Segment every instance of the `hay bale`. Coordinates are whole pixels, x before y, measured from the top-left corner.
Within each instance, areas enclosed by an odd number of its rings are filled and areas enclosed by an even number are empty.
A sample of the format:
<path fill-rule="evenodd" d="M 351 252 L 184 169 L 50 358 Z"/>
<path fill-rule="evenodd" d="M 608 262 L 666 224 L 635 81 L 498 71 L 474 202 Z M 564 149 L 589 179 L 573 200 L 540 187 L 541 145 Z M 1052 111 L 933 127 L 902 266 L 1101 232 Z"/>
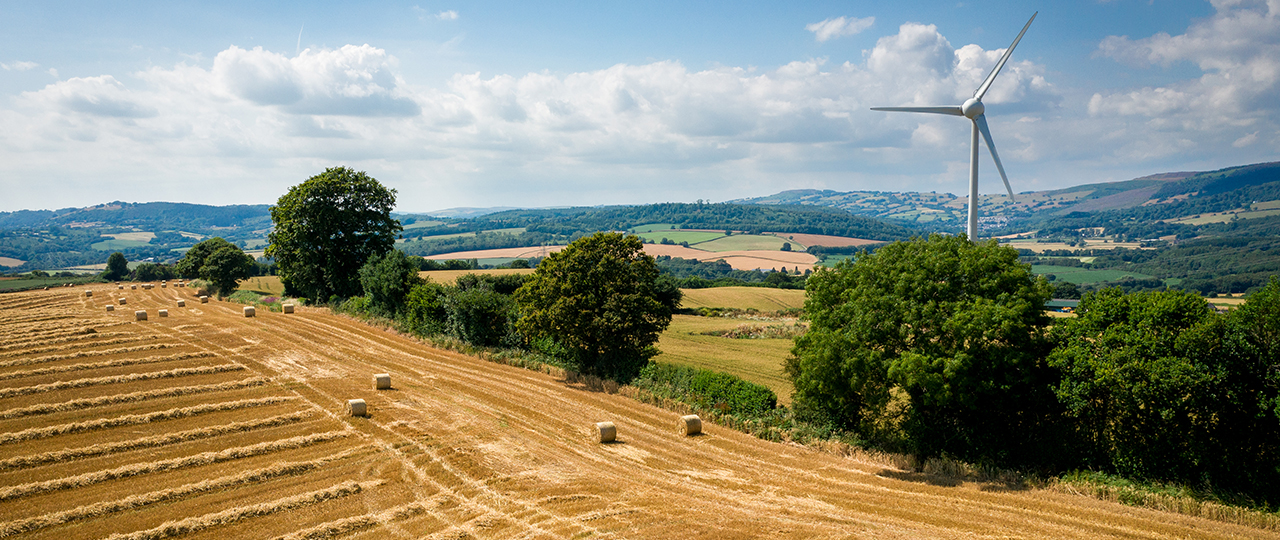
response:
<path fill-rule="evenodd" d="M 167 283 L 162 283 L 161 286 L 163 288 L 167 288 Z"/>
<path fill-rule="evenodd" d="M 207 304 L 209 300 L 208 296 L 203 295 L 199 297 L 202 304 Z"/>
<path fill-rule="evenodd" d="M 185 300 L 181 299 L 177 300 L 177 307 L 185 307 Z"/>
<path fill-rule="evenodd" d="M 127 304 L 127 298 L 123 298 L 123 297 L 118 299 L 118 303 L 121 305 L 123 305 Z"/>
<path fill-rule="evenodd" d="M 253 306 L 245 306 L 243 309 L 244 317 L 248 318 L 249 317 L 255 317 L 256 311 Z"/>
<path fill-rule="evenodd" d="M 159 310 L 158 311 L 158 316 L 161 317 L 168 317 L 168 313 L 167 309 L 161 309 Z"/>
<path fill-rule="evenodd" d="M 112 312 L 115 310 L 115 306 L 109 304 L 104 307 L 106 307 L 106 311 L 111 312 Z"/>
<path fill-rule="evenodd" d="M 131 290 L 135 290 L 137 289 L 137 285 L 135 284 L 131 284 Z"/>
<path fill-rule="evenodd" d="M 680 417 L 679 428 L 682 435 L 689 436 L 696 435 L 702 432 L 702 423 L 699 416 L 690 414 Z"/>
<path fill-rule="evenodd" d="M 135 312 L 135 317 L 136 321 L 144 321 L 148 320 L 147 318 L 147 314 L 145 310 L 139 310 Z"/>
<path fill-rule="evenodd" d="M 84 292 L 86 297 L 92 297 L 93 295 L 93 291 L 91 290 L 85 290 Z"/>
<path fill-rule="evenodd" d="M 123 290 L 124 288 L 124 286 L 122 285 L 117 285 L 117 286 L 119 290 Z"/>
<path fill-rule="evenodd" d="M 294 313 L 294 304 L 290 303 L 285 303 L 287 304 L 283 304 L 282 308 L 283 312 L 287 314 Z"/>
<path fill-rule="evenodd" d="M 391 388 L 391 382 L 390 375 L 386 373 L 378 374 L 373 375 L 373 388 L 376 390 L 385 390 Z"/>
<path fill-rule="evenodd" d="M 609 443 L 615 441 L 617 432 L 615 425 L 611 422 L 600 422 L 595 424 L 598 433 L 599 443 Z"/>
<path fill-rule="evenodd" d="M 367 415 L 367 407 L 366 402 L 362 399 L 350 399 L 347 403 L 344 409 L 345 412 L 354 417 L 362 417 Z"/>

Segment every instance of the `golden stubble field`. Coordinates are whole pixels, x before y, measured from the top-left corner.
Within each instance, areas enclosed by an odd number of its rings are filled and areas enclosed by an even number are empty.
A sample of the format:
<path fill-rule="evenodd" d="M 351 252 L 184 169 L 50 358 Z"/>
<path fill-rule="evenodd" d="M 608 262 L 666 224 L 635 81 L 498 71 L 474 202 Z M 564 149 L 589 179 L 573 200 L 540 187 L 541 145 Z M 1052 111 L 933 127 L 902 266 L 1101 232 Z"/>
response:
<path fill-rule="evenodd" d="M 768 443 L 710 424 L 702 437 L 679 437 L 675 413 L 569 383 L 560 377 L 504 366 L 449 352 L 318 309 L 243 317 L 240 304 L 188 300 L 185 308 L 175 303 L 191 289 L 119 290 L 100 284 L 87 299 L 82 288 L 0 294 L 0 536 L 30 538 L 747 538 L 935 538 L 978 537 L 1096 538 L 1205 538 L 1276 537 L 1273 532 L 1130 507 L 1065 493 L 950 481 L 907 472 L 873 460 L 847 458 L 786 444 Z M 614 421 L 621 441 L 603 446 L 592 439 L 592 422 Z M 369 402 L 369 418 L 342 416 L 343 404 L 352 397 Z M 392 374 L 393 390 L 373 391 L 369 377 L 382 371 Z M 108 313 L 103 306 L 122 296 L 129 302 Z M 149 321 L 134 322 L 133 310 L 146 309 Z"/>

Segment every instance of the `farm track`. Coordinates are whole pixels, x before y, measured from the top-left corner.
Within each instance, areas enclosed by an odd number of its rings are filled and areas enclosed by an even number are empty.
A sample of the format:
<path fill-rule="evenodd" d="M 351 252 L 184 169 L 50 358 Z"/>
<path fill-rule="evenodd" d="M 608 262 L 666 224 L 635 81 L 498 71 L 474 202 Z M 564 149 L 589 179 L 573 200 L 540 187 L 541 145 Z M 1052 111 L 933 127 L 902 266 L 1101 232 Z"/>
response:
<path fill-rule="evenodd" d="M 789 445 L 765 442 L 710 424 L 704 437 L 678 437 L 675 413 L 529 371 L 452 353 L 318 309 L 243 317 L 239 304 L 193 302 L 191 289 L 118 290 L 97 284 L 88 298 L 81 287 L 0 295 L 0 537 L 47 538 L 539 538 L 596 537 L 699 538 L 951 538 L 959 536 L 1038 538 L 1277 538 L 1275 532 L 1129 507 L 1059 492 L 950 481 Z M 592 423 L 607 420 L 617 424 L 620 442 L 603 446 L 592 440 Z M 341 407 L 351 397 L 368 401 L 371 417 L 344 418 Z M 393 390 L 370 391 L 370 375 L 391 372 Z M 111 313 L 101 307 L 128 297 L 128 306 Z M 148 309 L 151 321 L 133 322 L 133 309 Z M 153 317 L 157 308 L 169 309 L 169 318 Z M 176 308 L 176 298 L 188 298 L 188 308 Z"/>

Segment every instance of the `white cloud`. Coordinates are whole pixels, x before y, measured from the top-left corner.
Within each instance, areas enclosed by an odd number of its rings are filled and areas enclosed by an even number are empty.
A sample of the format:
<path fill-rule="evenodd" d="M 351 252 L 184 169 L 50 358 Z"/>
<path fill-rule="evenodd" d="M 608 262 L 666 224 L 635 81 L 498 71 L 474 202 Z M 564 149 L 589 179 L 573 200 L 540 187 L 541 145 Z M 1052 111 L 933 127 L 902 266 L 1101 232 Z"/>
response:
<path fill-rule="evenodd" d="M 10 64 L 0 63 L 0 67 L 7 71 L 13 70 L 14 71 L 24 71 L 36 68 L 40 65 L 38 63 L 26 61 L 20 61 Z"/>
<path fill-rule="evenodd" d="M 1177 35 L 1161 33 L 1142 39 L 1132 39 L 1126 36 L 1110 36 L 1100 43 L 1097 54 L 1137 68 L 1190 63 L 1203 73 L 1197 78 L 1167 85 L 1094 94 L 1087 109 L 1095 118 L 1113 115 L 1146 118 L 1150 126 L 1166 130 L 1175 127 L 1191 131 L 1204 143 L 1217 142 L 1230 143 L 1237 148 L 1248 146 L 1253 141 L 1243 134 L 1242 128 L 1251 128 L 1248 132 L 1276 132 L 1278 127 L 1276 118 L 1280 111 L 1280 0 L 1215 0 L 1213 4 L 1217 12 L 1211 17 L 1193 23 L 1184 33 Z"/>
<path fill-rule="evenodd" d="M 223 93 L 260 105 L 277 105 L 298 113 L 327 115 L 376 116 L 413 116 L 421 111 L 414 102 L 398 92 L 399 80 L 391 71 L 396 61 L 384 51 L 366 44 L 361 46 L 347 45 L 337 50 L 303 51 L 293 59 L 258 48 L 244 50 L 234 46 L 218 54 L 212 69 L 213 78 Z"/>
<path fill-rule="evenodd" d="M 829 18 L 819 22 L 806 25 L 806 30 L 813 32 L 818 42 L 824 42 L 830 39 L 858 34 L 874 25 L 875 17 L 858 18 L 841 16 L 836 18 Z"/>
<path fill-rule="evenodd" d="M 445 21 L 450 21 L 457 20 L 459 17 L 458 13 L 454 10 L 449 10 L 440 12 L 436 15 L 437 19 Z"/>

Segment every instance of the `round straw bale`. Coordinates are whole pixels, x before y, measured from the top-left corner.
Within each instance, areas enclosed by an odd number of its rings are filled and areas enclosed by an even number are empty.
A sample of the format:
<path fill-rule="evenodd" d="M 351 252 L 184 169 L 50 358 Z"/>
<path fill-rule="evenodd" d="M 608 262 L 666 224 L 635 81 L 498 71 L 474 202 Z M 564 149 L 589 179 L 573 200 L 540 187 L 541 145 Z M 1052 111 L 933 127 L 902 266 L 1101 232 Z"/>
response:
<path fill-rule="evenodd" d="M 294 304 L 290 303 L 282 304 L 283 313 L 289 314 L 290 313 L 294 313 L 294 308 L 295 308 Z"/>
<path fill-rule="evenodd" d="M 167 283 L 162 283 L 161 286 L 163 288 L 167 288 Z"/>
<path fill-rule="evenodd" d="M 144 310 L 135 311 L 135 317 L 136 321 L 147 321 L 147 312 Z"/>
<path fill-rule="evenodd" d="M 202 304 L 208 303 L 209 299 L 208 296 L 203 295 L 199 297 Z"/>
<path fill-rule="evenodd" d="M 366 402 L 362 399 L 350 399 L 345 407 L 345 411 L 349 413 L 350 416 L 357 417 L 362 417 L 367 415 L 367 407 Z"/>
<path fill-rule="evenodd" d="M 115 306 L 109 304 L 104 307 L 106 307 L 106 311 L 111 312 L 115 310 Z"/>
<path fill-rule="evenodd" d="M 117 285 L 117 286 L 119 290 L 123 290 L 124 288 L 124 286 L 122 285 Z"/>
<path fill-rule="evenodd" d="M 127 304 L 127 298 L 122 298 L 119 298 L 118 302 L 120 305 L 124 305 Z"/>
<path fill-rule="evenodd" d="M 84 292 L 86 297 L 92 297 L 93 295 L 93 291 L 91 290 L 87 290 L 85 291 Z"/>
<path fill-rule="evenodd" d="M 178 300 L 177 301 L 177 306 L 180 307 L 185 307 L 185 300 L 181 299 L 180 299 Z"/>
<path fill-rule="evenodd" d="M 245 306 L 243 309 L 244 317 L 255 317 L 256 311 L 253 306 Z"/>
<path fill-rule="evenodd" d="M 168 317 L 168 313 L 167 309 L 161 309 L 159 310 L 158 311 L 158 316 L 161 317 Z"/>
<path fill-rule="evenodd" d="M 137 285 L 135 284 L 131 284 L 131 290 L 135 290 L 137 289 Z"/>
<path fill-rule="evenodd" d="M 702 423 L 698 415 L 685 415 L 680 418 L 679 427 L 681 434 L 688 436 L 699 434 L 702 430 Z"/>
<path fill-rule="evenodd" d="M 594 424 L 597 430 L 600 443 L 609 443 L 615 441 L 617 432 L 615 425 L 611 422 L 601 422 Z"/>
<path fill-rule="evenodd" d="M 373 386 L 375 390 L 383 390 L 391 388 L 391 380 L 389 374 L 384 373 L 382 374 L 377 374 L 373 375 Z"/>

